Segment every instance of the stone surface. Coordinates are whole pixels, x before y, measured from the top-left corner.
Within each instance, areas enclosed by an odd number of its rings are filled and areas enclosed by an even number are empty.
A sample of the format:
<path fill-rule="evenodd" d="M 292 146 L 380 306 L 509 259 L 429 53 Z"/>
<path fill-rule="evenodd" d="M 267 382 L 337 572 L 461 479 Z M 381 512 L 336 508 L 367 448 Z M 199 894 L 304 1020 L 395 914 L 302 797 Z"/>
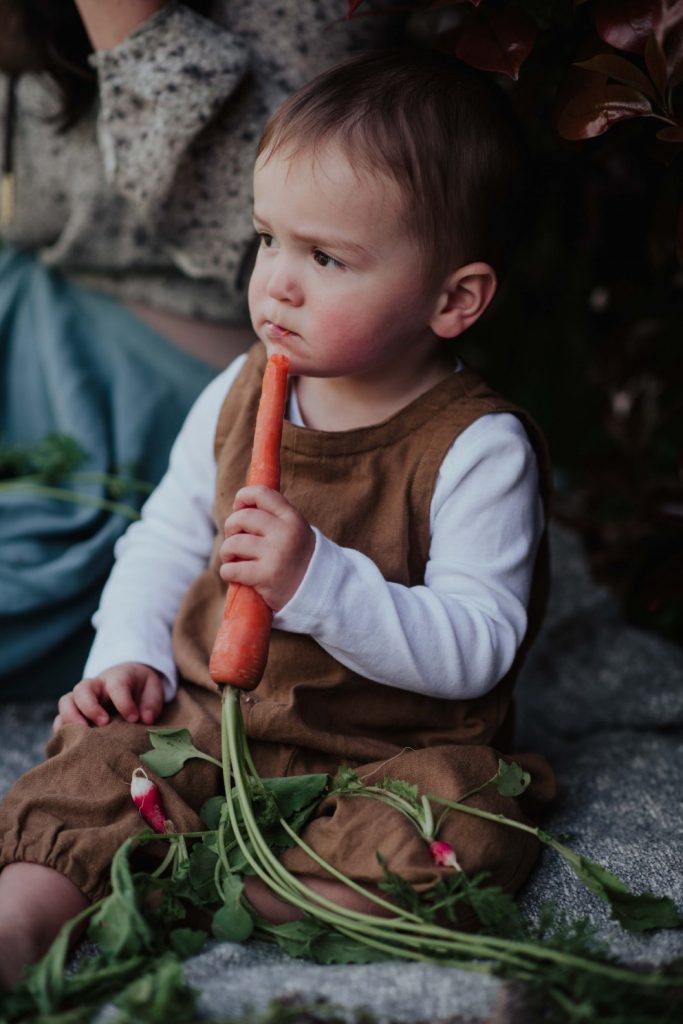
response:
<path fill-rule="evenodd" d="M 496 1004 L 500 983 L 494 979 L 465 971 L 446 969 L 435 966 L 392 962 L 367 965 L 322 966 L 293 960 L 267 944 L 255 943 L 247 946 L 219 943 L 186 964 L 187 980 L 201 991 L 200 1010 L 208 1015 L 222 1015 L 263 1010 L 274 996 L 320 997 L 349 1011 L 351 1019 L 355 1013 L 363 1009 L 369 1010 L 381 1021 L 439 1020 L 457 1015 L 473 1019 L 488 1019 Z"/>
<path fill-rule="evenodd" d="M 577 537 L 563 530 L 552 530 L 553 590 L 547 621 L 521 679 L 518 692 L 518 749 L 540 751 L 550 759 L 558 774 L 559 796 L 543 825 L 555 835 L 571 834 L 570 846 L 607 866 L 637 891 L 649 890 L 668 895 L 683 909 L 683 657 L 683 649 L 622 623 L 611 594 L 592 583 Z M 454 1018 L 475 1021 L 510 1019 L 502 1009 L 509 994 L 507 987 L 486 976 L 425 965 L 396 962 L 358 966 L 324 967 L 290 959 L 277 949 L 256 942 L 245 946 L 215 943 L 185 965 L 188 980 L 200 989 L 203 1013 L 227 1015 L 262 1009 L 275 996 L 323 997 L 346 1009 L 349 1021 L 364 1006 L 382 1021 L 440 1020 Z M 660 962 L 683 954 L 683 930 L 663 931 L 648 936 L 626 933 L 611 919 L 604 905 L 582 887 L 556 854 L 547 850 L 520 899 L 527 913 L 536 915 L 545 901 L 553 900 L 571 917 L 588 917 L 615 953 L 627 961 Z M 22 772 L 41 759 L 55 710 L 49 704 L 0 704 L 0 794 Z"/>

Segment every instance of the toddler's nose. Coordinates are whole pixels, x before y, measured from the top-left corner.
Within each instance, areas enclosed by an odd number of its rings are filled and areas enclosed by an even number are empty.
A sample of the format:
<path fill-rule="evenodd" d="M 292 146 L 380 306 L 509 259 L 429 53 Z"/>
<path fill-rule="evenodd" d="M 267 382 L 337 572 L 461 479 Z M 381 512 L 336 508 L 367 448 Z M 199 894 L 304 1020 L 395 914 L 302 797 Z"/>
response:
<path fill-rule="evenodd" d="M 295 305 L 300 305 L 303 300 L 303 291 L 292 268 L 285 260 L 281 260 L 273 269 L 268 280 L 267 292 L 269 297 L 277 301 Z"/>

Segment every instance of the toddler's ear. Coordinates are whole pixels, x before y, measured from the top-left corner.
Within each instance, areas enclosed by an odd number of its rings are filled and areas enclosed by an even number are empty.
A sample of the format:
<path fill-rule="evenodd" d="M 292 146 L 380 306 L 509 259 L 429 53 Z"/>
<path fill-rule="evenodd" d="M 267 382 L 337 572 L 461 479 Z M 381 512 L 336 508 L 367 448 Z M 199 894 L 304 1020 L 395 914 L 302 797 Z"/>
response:
<path fill-rule="evenodd" d="M 495 272 L 491 266 L 481 261 L 465 265 L 448 275 L 438 295 L 430 325 L 435 334 L 446 339 L 456 337 L 477 321 L 493 299 L 497 286 L 497 278 Z"/>

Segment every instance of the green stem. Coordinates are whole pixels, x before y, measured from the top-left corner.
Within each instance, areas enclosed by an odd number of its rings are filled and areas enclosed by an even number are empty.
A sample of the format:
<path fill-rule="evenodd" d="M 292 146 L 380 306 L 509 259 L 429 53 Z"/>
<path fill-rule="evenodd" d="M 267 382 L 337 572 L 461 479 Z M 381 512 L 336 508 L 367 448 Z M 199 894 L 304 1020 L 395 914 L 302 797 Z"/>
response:
<path fill-rule="evenodd" d="M 347 886 L 370 900 L 378 906 L 389 910 L 396 916 L 400 916 L 407 921 L 411 921 L 419 925 L 426 923 L 419 916 L 401 908 L 366 889 L 327 862 L 303 840 L 289 825 L 282 817 L 279 822 L 287 833 L 308 856 L 338 880 Z"/>
<path fill-rule="evenodd" d="M 226 791 L 226 801 L 230 824 L 238 846 L 246 860 L 256 875 L 280 898 L 286 902 L 292 902 L 293 893 L 278 884 L 277 880 L 272 878 L 254 856 L 248 846 L 239 828 L 230 782 L 230 768 L 224 771 L 224 784 L 229 787 Z M 229 766 L 231 762 L 231 754 L 228 736 L 227 722 L 235 697 L 231 692 L 233 688 L 229 687 L 224 695 L 222 714 L 222 747 L 224 751 L 225 766 Z"/>
<path fill-rule="evenodd" d="M 393 958 L 397 956 L 414 961 L 430 963 L 435 963 L 434 957 L 427 954 L 421 954 L 415 951 L 402 949 L 389 942 L 384 942 L 364 936 L 361 940 L 370 947 L 389 953 Z M 457 967 L 474 972 L 490 974 L 494 973 L 494 965 L 473 961 L 469 961 L 438 959 L 438 965 Z M 351 931 L 341 926 L 337 929 L 342 933 L 357 940 L 358 936 Z"/>
<path fill-rule="evenodd" d="M 136 491 L 146 494 L 151 494 L 154 489 L 154 485 L 146 481 L 93 471 L 76 471 L 67 475 L 64 479 L 78 482 L 100 484 L 110 488 Z"/>
<path fill-rule="evenodd" d="M 146 494 L 151 494 L 154 489 L 154 485 L 146 481 L 95 471 L 75 471 L 65 473 L 52 481 L 52 483 L 60 483 L 69 482 L 93 484 L 119 491 L 136 491 Z M 39 473 L 33 473 L 13 477 L 7 482 L 22 485 L 40 485 L 48 483 L 45 476 Z"/>
<path fill-rule="evenodd" d="M 59 500 L 88 507 L 92 507 L 137 521 L 140 517 L 138 510 L 129 505 L 62 488 L 45 485 L 36 485 L 14 481 L 0 483 L 0 492 L 15 493 L 27 493 L 38 497 Z"/>
<path fill-rule="evenodd" d="M 451 812 L 451 808 L 445 808 L 442 812 L 437 820 L 434 834 L 437 839 L 444 822 L 447 817 Z"/>
<path fill-rule="evenodd" d="M 504 960 L 503 952 L 507 949 L 529 955 L 535 959 L 548 959 L 561 964 L 567 964 L 626 981 L 625 973 L 622 969 L 596 965 L 581 958 L 547 949 L 530 943 L 525 943 L 485 936 L 470 936 L 463 933 L 442 928 L 436 925 L 431 925 L 416 916 L 405 912 L 406 923 L 392 920 L 392 931 L 399 931 L 407 927 L 407 919 L 417 923 L 420 934 L 426 938 L 441 939 L 446 943 L 451 940 L 457 949 L 460 945 L 455 939 L 463 939 L 462 947 L 473 955 L 477 955 L 477 950 L 473 950 L 473 946 L 479 946 L 479 954 Z M 281 823 L 285 829 L 314 860 L 346 884 L 374 900 L 373 894 L 352 882 L 325 861 L 291 830 L 287 823 L 281 819 Z M 395 912 L 397 908 L 390 904 L 384 904 Z M 369 918 L 375 924 L 377 919 Z M 634 980 L 629 974 L 627 980 Z M 385 902 L 378 898 L 376 902 Z M 509 960 L 514 963 L 520 961 Z"/>
<path fill-rule="evenodd" d="M 496 822 L 503 825 L 515 828 L 533 835 L 541 841 L 544 841 L 544 836 L 548 835 L 543 833 L 537 828 L 509 818 L 501 814 L 496 814 L 433 795 L 429 795 L 428 799 L 452 809 Z M 549 835 L 547 838 L 552 839 Z M 558 843 L 557 846 L 563 845 Z M 557 841 L 553 840 L 553 844 Z"/>
<path fill-rule="evenodd" d="M 219 855 L 219 861 L 227 875 L 231 874 L 231 868 L 227 856 L 227 852 L 225 842 L 224 831 L 222 827 L 222 822 L 219 822 L 219 827 L 217 833 L 217 839 Z M 223 890 L 217 887 L 219 892 Z"/>
<path fill-rule="evenodd" d="M 219 855 L 214 868 L 213 880 L 216 891 L 219 895 L 223 892 L 222 875 L 224 868 L 223 863 Z"/>
<path fill-rule="evenodd" d="M 241 717 L 236 695 L 229 692 L 225 695 L 222 719 L 222 745 L 225 752 L 224 779 L 230 794 L 230 769 L 234 775 L 235 789 L 246 832 L 253 846 L 253 854 L 240 831 L 233 801 L 228 797 L 229 814 L 236 839 L 245 857 L 257 875 L 278 897 L 339 931 L 344 929 L 358 941 L 385 943 L 381 948 L 395 957 L 424 958 L 425 940 L 431 940 L 430 948 L 464 954 L 469 961 L 457 965 L 481 971 L 481 964 L 470 967 L 469 958 L 490 960 L 509 964 L 519 971 L 528 972 L 535 962 L 549 962 L 572 967 L 619 981 L 649 986 L 670 986 L 673 979 L 655 975 L 644 975 L 557 951 L 532 943 L 459 933 L 424 923 L 418 925 L 399 916 L 386 920 L 344 908 L 312 891 L 284 868 L 266 845 L 253 813 L 240 757 L 242 748 Z M 502 817 L 463 806 L 463 811 L 499 821 Z M 533 829 L 513 821 L 514 826 L 533 833 Z M 437 802 L 451 804 L 460 809 L 454 802 L 429 797 Z M 402 933 L 412 928 L 412 935 Z M 400 946 L 418 947 L 406 950 Z M 444 963 L 442 957 L 434 962 Z"/>
<path fill-rule="evenodd" d="M 237 796 L 245 827 L 256 853 L 260 854 L 261 864 L 248 848 L 239 830 L 234 808 L 230 800 L 231 825 L 244 855 L 257 875 L 282 899 L 307 913 L 325 917 L 328 923 L 335 925 L 339 913 L 366 924 L 376 923 L 376 918 L 343 908 L 312 891 L 284 868 L 265 843 L 253 814 L 238 754 L 240 750 L 239 707 L 235 697 L 228 695 L 225 702 L 223 719 L 226 732 L 227 757 L 233 770 Z M 330 908 L 329 912 L 325 910 L 325 906 Z"/>
<path fill-rule="evenodd" d="M 220 769 L 224 768 L 223 767 L 223 762 L 219 760 L 204 752 L 197 751 L 195 747 L 195 752 L 191 757 L 198 759 L 202 759 L 212 764 Z"/>
<path fill-rule="evenodd" d="M 495 814 L 474 807 L 463 805 L 456 801 L 450 801 L 444 798 L 430 796 L 429 799 L 447 806 L 448 808 L 496 822 L 502 825 L 526 832 L 534 836 L 540 842 L 554 849 L 569 864 L 577 868 L 581 861 L 580 855 L 570 848 L 560 842 L 550 834 L 537 827 L 528 825 L 500 814 Z"/>
<path fill-rule="evenodd" d="M 434 831 L 434 822 L 433 815 L 429 801 L 427 797 L 423 795 L 421 802 L 423 811 L 422 828 L 421 835 L 427 841 L 433 840 L 435 838 Z"/>
<path fill-rule="evenodd" d="M 221 764 L 226 803 L 233 833 L 239 843 L 239 838 L 232 796 L 231 763 L 229 753 L 229 747 L 227 725 L 227 710 L 229 705 L 237 699 L 234 687 L 224 686 L 221 692 L 221 751 L 222 755 Z M 219 823 L 217 836 L 219 851 L 219 859 L 226 873 L 230 875 L 231 871 L 227 856 L 223 832 L 222 815 Z M 217 884 L 217 891 L 221 891 Z"/>
<path fill-rule="evenodd" d="M 228 757 L 234 770 L 235 786 L 244 822 L 255 852 L 270 869 L 270 875 L 250 852 L 240 835 L 231 801 L 231 824 L 245 856 L 257 874 L 280 898 L 337 929 L 341 926 L 351 929 L 361 942 L 369 935 L 395 943 L 423 947 L 425 937 L 432 938 L 432 945 L 462 953 L 467 956 L 493 957 L 516 966 L 526 966 L 515 954 L 515 943 L 485 937 L 466 935 L 421 922 L 417 923 L 405 920 L 405 913 L 400 908 L 390 907 L 396 916 L 387 921 L 343 907 L 312 891 L 283 867 L 264 842 L 252 812 L 240 762 L 234 756 L 240 748 L 238 719 L 239 707 L 235 699 L 228 698 L 224 710 Z M 411 928 L 415 931 L 413 935 L 405 935 L 401 932 Z M 537 955 L 536 947 L 530 946 L 530 950 Z M 340 878 L 348 882 L 340 872 Z"/>
<path fill-rule="evenodd" d="M 152 878 L 159 878 L 173 861 L 176 855 L 176 847 L 174 844 L 170 844 L 167 853 L 164 858 L 158 866 L 152 873 Z M 180 838 L 183 834 L 178 834 Z"/>
<path fill-rule="evenodd" d="M 362 790 L 341 791 L 336 795 L 333 789 L 331 795 L 358 797 L 364 797 L 375 800 L 389 806 L 409 819 L 423 839 L 426 838 L 423 830 L 421 817 L 407 801 L 378 787 L 367 787 Z"/>
<path fill-rule="evenodd" d="M 362 796 L 367 795 L 386 803 L 394 808 L 417 824 L 419 823 L 420 819 L 419 815 L 415 808 L 405 799 L 378 786 L 367 786 L 364 790 L 357 793 L 352 792 L 347 795 L 357 795 Z"/>
<path fill-rule="evenodd" d="M 491 779 L 487 779 L 485 782 L 478 786 L 471 789 L 464 794 L 459 797 L 457 802 L 459 803 L 480 792 L 488 786 L 490 785 L 493 780 L 497 776 L 493 776 Z"/>

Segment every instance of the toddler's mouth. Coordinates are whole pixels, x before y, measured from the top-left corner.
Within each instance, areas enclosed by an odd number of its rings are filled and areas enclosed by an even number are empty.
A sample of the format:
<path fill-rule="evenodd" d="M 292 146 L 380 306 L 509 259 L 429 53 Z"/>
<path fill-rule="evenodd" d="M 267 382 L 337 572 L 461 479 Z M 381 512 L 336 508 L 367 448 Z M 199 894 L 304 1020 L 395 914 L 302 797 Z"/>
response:
<path fill-rule="evenodd" d="M 292 334 L 296 333 L 280 325 L 266 320 L 265 325 L 265 329 L 271 340 L 278 340 L 294 335 Z"/>

